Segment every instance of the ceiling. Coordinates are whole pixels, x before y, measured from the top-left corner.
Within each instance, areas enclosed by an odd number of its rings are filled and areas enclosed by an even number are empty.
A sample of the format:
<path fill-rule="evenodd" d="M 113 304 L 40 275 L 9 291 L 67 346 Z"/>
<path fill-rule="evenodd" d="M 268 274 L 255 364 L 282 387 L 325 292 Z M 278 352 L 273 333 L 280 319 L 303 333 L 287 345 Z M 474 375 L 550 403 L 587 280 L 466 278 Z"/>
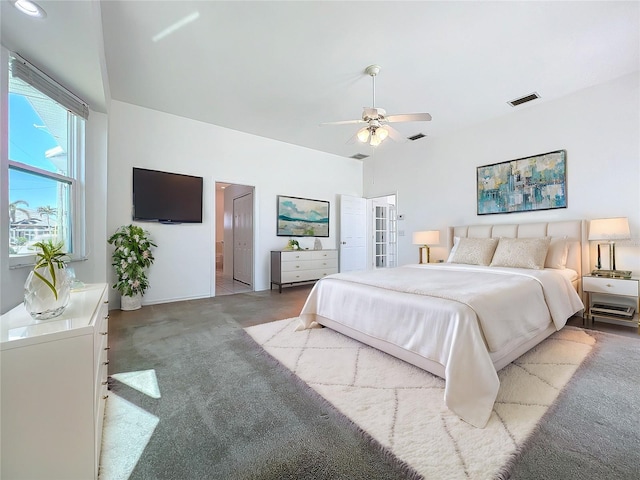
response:
<path fill-rule="evenodd" d="M 31 19 L 19 13 L 8 0 L 1 0 L 1 44 L 25 57 L 88 102 L 94 111 L 108 111 L 109 98 L 345 157 L 359 153 L 370 154 L 370 147 L 347 142 L 359 128 L 355 125 L 319 126 L 323 122 L 358 119 L 364 107 L 372 106 L 372 81 L 363 71 L 374 62 L 382 67 L 376 79 L 376 106 L 385 108 L 388 114 L 430 112 L 433 121 L 394 124 L 404 136 L 426 134 L 415 146 L 438 136 L 545 102 L 640 70 L 640 1 L 528 1 L 524 2 L 400 1 L 133 1 L 129 0 L 89 1 L 37 1 L 47 12 L 46 19 Z M 515 108 L 506 102 L 537 91 L 541 98 Z M 393 149 L 393 141 L 387 140 L 378 149 Z"/>

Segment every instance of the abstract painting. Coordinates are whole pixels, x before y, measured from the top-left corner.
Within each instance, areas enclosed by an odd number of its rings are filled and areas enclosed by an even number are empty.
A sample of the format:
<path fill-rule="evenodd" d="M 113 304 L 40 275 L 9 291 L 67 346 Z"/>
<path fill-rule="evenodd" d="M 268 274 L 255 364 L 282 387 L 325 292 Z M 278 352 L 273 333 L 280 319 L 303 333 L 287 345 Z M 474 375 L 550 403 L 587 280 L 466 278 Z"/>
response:
<path fill-rule="evenodd" d="M 329 237 L 329 201 L 317 200 L 285 196 L 277 196 L 277 236 L 316 237 Z"/>
<path fill-rule="evenodd" d="M 477 215 L 521 212 L 562 208 L 567 208 L 566 181 L 566 150 L 561 150 L 494 164 L 477 167 Z"/>

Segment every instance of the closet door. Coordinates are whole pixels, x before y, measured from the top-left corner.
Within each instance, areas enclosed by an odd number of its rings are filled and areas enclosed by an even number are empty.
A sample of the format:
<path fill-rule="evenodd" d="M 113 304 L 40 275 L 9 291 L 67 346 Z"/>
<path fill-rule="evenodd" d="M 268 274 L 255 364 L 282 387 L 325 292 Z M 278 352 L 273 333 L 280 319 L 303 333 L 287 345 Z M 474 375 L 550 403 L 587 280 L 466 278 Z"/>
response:
<path fill-rule="evenodd" d="M 253 194 L 251 193 L 233 199 L 233 242 L 234 247 L 233 260 L 233 279 L 252 286 L 253 244 Z"/>

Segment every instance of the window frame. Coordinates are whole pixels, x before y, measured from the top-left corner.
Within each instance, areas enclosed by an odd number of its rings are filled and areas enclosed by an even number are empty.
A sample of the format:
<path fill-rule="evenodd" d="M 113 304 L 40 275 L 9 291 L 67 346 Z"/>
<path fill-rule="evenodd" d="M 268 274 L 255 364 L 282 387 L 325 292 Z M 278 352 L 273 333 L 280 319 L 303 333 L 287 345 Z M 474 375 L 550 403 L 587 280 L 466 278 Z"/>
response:
<path fill-rule="evenodd" d="M 2 183 L 0 187 L 2 198 L 6 203 L 6 212 L 2 212 L 3 227 L 0 231 L 4 238 L 0 245 L 4 245 L 2 255 L 8 257 L 8 267 L 11 269 L 31 267 L 35 264 L 36 258 L 35 254 L 17 255 L 9 253 L 9 245 L 10 231 L 8 214 L 9 196 L 9 170 L 19 171 L 68 184 L 70 189 L 69 209 L 70 261 L 79 261 L 86 260 L 86 231 L 85 204 L 86 118 L 73 111 L 53 98 L 47 93 L 31 85 L 52 100 L 62 106 L 67 112 L 67 121 L 68 139 L 67 143 L 68 169 L 67 175 L 49 171 L 17 161 L 9 159 L 8 148 L 2 148 Z M 73 95 L 57 82 L 44 74 L 21 57 L 2 47 L 2 90 L 3 102 L 6 106 L 2 112 L 2 137 L 9 141 L 9 66 L 12 57 L 17 58 L 24 62 L 39 75 L 56 86 L 67 95 Z M 83 103 L 88 115 L 88 107 Z"/>

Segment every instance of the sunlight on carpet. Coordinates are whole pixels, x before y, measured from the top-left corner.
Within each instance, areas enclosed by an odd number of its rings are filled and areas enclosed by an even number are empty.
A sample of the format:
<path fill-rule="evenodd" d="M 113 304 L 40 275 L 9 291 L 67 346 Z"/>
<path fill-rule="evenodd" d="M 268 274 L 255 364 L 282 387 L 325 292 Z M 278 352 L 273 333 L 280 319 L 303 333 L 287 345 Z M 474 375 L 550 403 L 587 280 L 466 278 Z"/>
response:
<path fill-rule="evenodd" d="M 444 380 L 409 364 L 326 328 L 294 331 L 300 320 L 293 318 L 254 326 L 245 329 L 258 344 L 380 443 L 427 478 L 493 478 L 527 437 L 591 350 L 596 340 L 582 330 L 569 327 L 555 333 L 545 341 L 498 372 L 501 385 L 491 418 L 484 429 L 475 428 L 460 419 L 444 405 Z"/>
<path fill-rule="evenodd" d="M 99 473 L 99 480 L 125 480 L 129 478 L 159 422 L 159 418 L 111 391 L 107 400 L 105 410 L 101 455 Z M 160 398 L 160 393 L 154 370 L 113 374 L 112 377 L 153 398 Z"/>

